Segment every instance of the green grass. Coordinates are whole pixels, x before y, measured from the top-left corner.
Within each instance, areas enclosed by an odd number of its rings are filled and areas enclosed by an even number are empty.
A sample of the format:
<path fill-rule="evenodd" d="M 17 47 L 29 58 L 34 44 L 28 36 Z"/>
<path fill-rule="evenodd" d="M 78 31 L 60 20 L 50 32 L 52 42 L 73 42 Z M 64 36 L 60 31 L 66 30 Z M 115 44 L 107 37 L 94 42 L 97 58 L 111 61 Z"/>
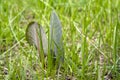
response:
<path fill-rule="evenodd" d="M 43 79 L 64 80 L 69 78 L 75 80 L 73 79 L 82 80 L 104 80 L 105 76 L 113 77 L 113 80 L 119 80 L 120 78 L 120 0 L 23 0 L 0 0 L 0 79 L 11 80 L 39 80 Z M 27 25 L 32 21 L 36 21 L 42 25 L 47 35 L 48 36 L 50 20 L 50 16 L 53 9 L 54 9 L 59 16 L 62 26 L 63 38 L 65 54 L 65 60 L 58 74 L 57 71 L 54 66 L 55 65 L 50 65 L 51 61 L 47 61 L 49 62 L 47 67 L 45 68 L 42 66 L 38 58 L 39 58 L 36 49 L 28 44 L 25 37 L 25 33 Z"/>

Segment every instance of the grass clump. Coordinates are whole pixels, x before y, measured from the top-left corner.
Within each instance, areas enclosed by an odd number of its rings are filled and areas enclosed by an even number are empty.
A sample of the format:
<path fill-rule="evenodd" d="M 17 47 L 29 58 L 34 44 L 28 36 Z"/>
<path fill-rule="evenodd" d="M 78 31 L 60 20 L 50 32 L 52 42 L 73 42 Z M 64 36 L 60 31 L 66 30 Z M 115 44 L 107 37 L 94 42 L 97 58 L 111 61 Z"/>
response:
<path fill-rule="evenodd" d="M 18 0 L 9 0 L 9 2 L 6 0 L 1 0 L 0 3 L 0 79 L 13 80 L 23 80 L 27 79 L 30 80 L 53 79 L 57 79 L 61 80 L 70 79 L 89 80 L 87 79 L 94 80 L 108 79 L 119 80 L 120 78 L 120 57 L 119 59 L 120 53 L 120 42 L 120 9 L 120 5 L 119 7 L 120 2 L 119 0 L 113 1 L 115 0 L 78 0 L 74 1 L 70 0 L 65 1 L 59 0 L 45 0 L 47 1 L 39 0 L 24 0 L 26 1 Z M 45 31 L 46 35 L 49 35 L 50 19 L 50 17 L 52 10 L 55 10 L 59 17 L 62 25 L 62 30 L 64 53 L 64 63 L 60 69 L 58 75 L 57 73 L 57 69 L 55 69 L 53 64 L 48 66 L 44 68 L 39 60 L 39 59 L 36 48 L 32 46 L 28 45 L 28 44 L 25 37 L 25 33 L 27 26 L 31 21 L 35 21 L 41 23 Z M 50 60 L 48 60 L 48 65 L 50 62 Z"/>

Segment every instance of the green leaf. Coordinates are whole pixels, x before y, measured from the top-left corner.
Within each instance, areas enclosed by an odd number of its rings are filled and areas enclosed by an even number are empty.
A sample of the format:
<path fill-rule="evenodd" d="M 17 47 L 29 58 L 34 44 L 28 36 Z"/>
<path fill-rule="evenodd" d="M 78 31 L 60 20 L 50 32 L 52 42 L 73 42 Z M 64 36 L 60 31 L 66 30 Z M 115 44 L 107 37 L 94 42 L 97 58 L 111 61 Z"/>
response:
<path fill-rule="evenodd" d="M 41 34 L 42 39 L 41 37 L 42 41 L 42 46 L 44 51 L 44 55 L 47 55 L 48 47 L 48 43 L 46 35 L 42 27 L 42 25 L 41 27 L 38 23 L 34 22 L 31 22 L 28 26 L 26 30 L 26 38 L 29 44 L 34 45 L 35 45 L 39 52 L 40 52 L 41 48 L 40 50 L 40 44 L 41 46 L 40 41 L 40 40 L 39 36 L 40 38 L 39 34 Z M 41 30 L 41 31 L 40 32 L 40 30 Z"/>
<path fill-rule="evenodd" d="M 51 15 L 50 24 L 50 49 L 51 49 L 55 52 L 55 56 L 57 56 L 59 52 L 59 55 L 63 58 L 64 49 L 63 48 L 62 35 L 62 26 L 60 21 L 59 18 L 55 12 L 54 10 Z"/>

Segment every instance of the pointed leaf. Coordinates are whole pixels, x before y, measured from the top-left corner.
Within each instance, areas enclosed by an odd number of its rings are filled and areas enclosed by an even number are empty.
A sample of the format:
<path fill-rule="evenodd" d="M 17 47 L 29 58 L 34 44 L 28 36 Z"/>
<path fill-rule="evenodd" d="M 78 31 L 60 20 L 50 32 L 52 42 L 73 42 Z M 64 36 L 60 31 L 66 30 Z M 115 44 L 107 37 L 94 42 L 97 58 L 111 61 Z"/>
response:
<path fill-rule="evenodd" d="M 50 23 L 50 46 L 51 48 L 55 53 L 56 56 L 58 53 L 59 50 L 62 54 L 64 52 L 63 48 L 62 35 L 62 26 L 60 21 L 56 13 L 54 12 L 56 11 L 53 11 L 51 16 Z"/>

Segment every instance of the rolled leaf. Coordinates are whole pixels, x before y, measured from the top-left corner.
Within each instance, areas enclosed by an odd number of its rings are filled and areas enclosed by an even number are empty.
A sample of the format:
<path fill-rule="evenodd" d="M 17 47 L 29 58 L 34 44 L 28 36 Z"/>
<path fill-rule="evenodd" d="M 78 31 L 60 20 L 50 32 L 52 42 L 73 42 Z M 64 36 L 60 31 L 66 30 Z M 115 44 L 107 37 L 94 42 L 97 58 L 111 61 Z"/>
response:
<path fill-rule="evenodd" d="M 44 55 L 47 55 L 48 49 L 48 43 L 47 38 L 43 29 L 42 26 L 41 27 L 38 23 L 34 22 L 31 22 L 28 26 L 26 30 L 26 38 L 29 44 L 34 45 L 36 45 L 34 46 L 38 49 L 39 53 L 41 49 L 40 48 L 40 40 L 39 36 L 40 38 L 39 33 L 40 33 L 42 38 L 41 37 L 42 41 L 42 44 L 44 52 Z M 41 30 L 42 31 L 40 31 L 40 30 Z"/>

